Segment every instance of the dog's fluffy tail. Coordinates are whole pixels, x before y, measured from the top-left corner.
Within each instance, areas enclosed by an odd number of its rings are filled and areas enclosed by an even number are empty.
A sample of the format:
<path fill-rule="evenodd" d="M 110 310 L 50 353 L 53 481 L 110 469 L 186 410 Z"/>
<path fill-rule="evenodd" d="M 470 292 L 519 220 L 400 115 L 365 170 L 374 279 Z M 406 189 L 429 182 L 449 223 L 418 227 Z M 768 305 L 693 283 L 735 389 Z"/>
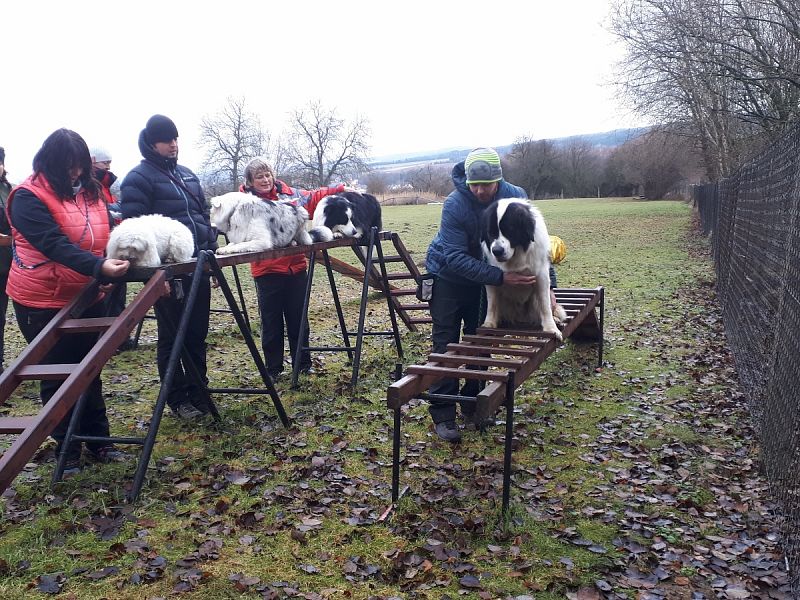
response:
<path fill-rule="evenodd" d="M 326 226 L 318 226 L 311 229 L 309 233 L 314 243 L 319 242 L 325 242 L 333 240 L 333 233 L 331 229 Z"/>

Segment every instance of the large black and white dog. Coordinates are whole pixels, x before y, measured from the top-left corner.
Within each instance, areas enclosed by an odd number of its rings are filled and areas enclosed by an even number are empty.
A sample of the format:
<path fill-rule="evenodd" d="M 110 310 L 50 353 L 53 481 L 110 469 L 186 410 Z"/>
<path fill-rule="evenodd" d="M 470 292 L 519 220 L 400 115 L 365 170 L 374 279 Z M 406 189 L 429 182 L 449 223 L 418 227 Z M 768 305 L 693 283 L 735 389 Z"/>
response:
<path fill-rule="evenodd" d="M 549 286 L 549 258 L 550 240 L 546 225 L 540 211 L 525 199 L 501 199 L 492 203 L 483 213 L 481 229 L 481 245 L 488 262 L 504 271 L 536 276 L 536 283 L 531 286 L 486 286 L 487 298 L 487 314 L 483 326 L 495 328 L 501 325 L 510 326 L 540 326 L 543 331 L 552 333 L 561 341 L 562 336 L 557 326 L 551 306 Z M 566 320 L 566 312 L 558 305 L 555 318 L 561 321 Z"/>
<path fill-rule="evenodd" d="M 324 197 L 314 210 L 313 224 L 314 228 L 325 227 L 331 230 L 335 238 L 347 237 L 360 238 L 366 234 L 372 227 L 377 227 L 379 232 L 382 228 L 381 207 L 375 196 L 366 193 L 350 192 L 344 192 Z"/>

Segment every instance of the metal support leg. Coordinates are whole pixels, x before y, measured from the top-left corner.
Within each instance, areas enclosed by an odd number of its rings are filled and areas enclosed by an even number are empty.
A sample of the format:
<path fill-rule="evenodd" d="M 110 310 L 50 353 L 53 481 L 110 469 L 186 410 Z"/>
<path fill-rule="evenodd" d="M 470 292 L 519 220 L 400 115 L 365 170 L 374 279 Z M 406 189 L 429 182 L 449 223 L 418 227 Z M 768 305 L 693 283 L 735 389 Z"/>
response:
<path fill-rule="evenodd" d="M 513 436 L 514 391 L 514 378 L 513 374 L 508 380 L 506 384 L 506 421 L 503 478 L 502 505 L 502 514 L 506 514 L 509 506 L 511 475 Z"/>
<path fill-rule="evenodd" d="M 73 409 L 66 433 L 61 443 L 61 447 L 57 459 L 56 465 L 51 482 L 51 488 L 61 480 L 65 467 L 68 454 L 68 448 L 79 422 L 85 404 L 86 398 L 86 394 L 81 394 Z"/>
<path fill-rule="evenodd" d="M 308 270 L 306 287 L 303 305 L 301 321 L 298 330 L 298 334 L 296 346 L 296 356 L 293 357 L 293 363 L 292 376 L 290 386 L 292 389 L 296 389 L 299 376 L 300 364 L 300 354 L 303 348 L 303 341 L 306 333 L 308 308 L 310 303 L 310 298 L 313 282 L 313 278 L 315 266 L 316 251 L 312 250 L 308 258 L 309 265 Z"/>
<path fill-rule="evenodd" d="M 604 288 L 601 286 L 599 293 L 599 299 L 598 303 L 599 309 L 599 324 L 600 334 L 598 354 L 598 368 L 603 366 L 604 335 Z"/>
<path fill-rule="evenodd" d="M 246 304 L 240 279 L 236 265 L 232 265 L 232 270 L 235 283 L 241 306 L 241 314 L 248 330 L 252 331 L 252 329 Z M 242 329 L 241 324 L 239 329 Z M 232 306 L 231 309 L 233 311 Z"/>
<path fill-rule="evenodd" d="M 139 459 L 131 491 L 128 497 L 129 501 L 134 502 L 139 494 L 144 481 L 165 405 L 172 385 L 178 361 L 181 355 L 191 314 L 199 289 L 198 281 L 203 275 L 204 266 L 208 258 L 207 252 L 199 252 L 197 259 L 193 282 L 184 306 L 167 365 L 166 371 L 151 419 Z"/>
<path fill-rule="evenodd" d="M 213 253 L 208 250 L 208 260 L 225 298 L 238 325 L 248 348 L 284 427 L 290 426 L 290 421 L 285 411 L 271 377 L 252 336 L 252 332 L 236 302 L 230 287 Z"/>
<path fill-rule="evenodd" d="M 392 502 L 396 503 L 399 497 L 400 462 L 401 424 L 401 409 L 399 406 L 393 410 L 394 417 L 393 430 L 392 476 L 392 486 L 391 491 Z M 395 367 L 394 380 L 397 381 L 402 377 L 402 364 L 397 363 Z"/>
<path fill-rule="evenodd" d="M 337 287 L 335 281 L 329 255 L 327 250 L 322 250 L 324 262 L 326 269 L 340 327 L 348 356 L 348 360 L 352 365 L 353 359 L 353 353 L 350 342 L 349 335 L 346 325 Z"/>
<path fill-rule="evenodd" d="M 351 381 L 351 389 L 354 390 L 357 386 L 360 367 L 360 361 L 363 342 L 367 300 L 368 299 L 369 279 L 372 267 L 373 248 L 376 242 L 377 232 L 377 228 L 374 227 L 370 229 L 367 253 L 365 264 L 364 277 L 360 302 L 359 315 L 355 353 Z"/>

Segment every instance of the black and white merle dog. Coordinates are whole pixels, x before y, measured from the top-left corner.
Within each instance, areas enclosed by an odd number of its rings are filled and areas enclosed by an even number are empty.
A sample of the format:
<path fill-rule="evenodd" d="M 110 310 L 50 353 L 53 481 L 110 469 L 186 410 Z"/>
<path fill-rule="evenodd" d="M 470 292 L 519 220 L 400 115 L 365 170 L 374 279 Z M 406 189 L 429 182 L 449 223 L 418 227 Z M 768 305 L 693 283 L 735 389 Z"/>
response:
<path fill-rule="evenodd" d="M 550 240 L 546 225 L 540 211 L 525 199 L 500 199 L 488 206 L 483 213 L 481 228 L 481 245 L 488 262 L 504 271 L 536 276 L 536 284 L 529 286 L 486 286 L 487 298 L 487 314 L 483 326 L 493 328 L 500 326 L 532 326 L 541 327 L 543 331 L 553 333 L 560 341 L 563 337 L 557 326 L 551 306 L 549 286 L 549 258 Z M 555 318 L 561 321 L 565 320 L 566 314 L 561 306 L 557 306 Z"/>
<path fill-rule="evenodd" d="M 314 228 L 326 227 L 332 231 L 334 238 L 348 237 L 361 238 L 373 227 L 377 227 L 378 231 L 382 230 L 381 207 L 375 196 L 366 193 L 350 192 L 343 192 L 323 198 L 314 210 L 313 223 Z"/>
<path fill-rule="evenodd" d="M 213 224 L 222 232 L 227 234 L 230 243 L 218 249 L 217 254 L 227 254 L 251 252 L 258 252 L 295 245 L 306 245 L 320 241 L 330 241 L 333 237 L 328 229 L 313 229 L 307 232 L 308 212 L 304 208 L 285 201 L 274 201 L 263 200 L 253 195 L 235 191 L 210 199 L 210 217 Z"/>

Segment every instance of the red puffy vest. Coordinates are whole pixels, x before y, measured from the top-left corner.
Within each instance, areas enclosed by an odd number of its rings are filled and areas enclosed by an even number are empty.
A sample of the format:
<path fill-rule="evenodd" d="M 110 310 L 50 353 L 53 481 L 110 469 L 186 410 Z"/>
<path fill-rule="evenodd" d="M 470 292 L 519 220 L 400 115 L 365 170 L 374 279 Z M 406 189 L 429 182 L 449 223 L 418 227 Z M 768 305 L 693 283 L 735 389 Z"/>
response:
<path fill-rule="evenodd" d="M 27 307 L 38 308 L 61 308 L 76 296 L 85 285 L 91 280 L 90 276 L 80 274 L 57 262 L 50 260 L 28 242 L 17 230 L 12 221 L 11 226 L 16 257 L 12 262 L 7 287 L 8 296 Z M 39 174 L 35 180 L 32 175 L 12 191 L 7 202 L 7 214 L 11 216 L 11 205 L 16 192 L 20 188 L 27 189 L 46 205 L 54 220 L 72 243 L 100 258 L 104 255 L 109 236 L 109 227 L 107 207 L 104 201 L 89 202 L 85 191 L 81 190 L 73 200 L 64 201 L 57 196 L 43 175 Z"/>

